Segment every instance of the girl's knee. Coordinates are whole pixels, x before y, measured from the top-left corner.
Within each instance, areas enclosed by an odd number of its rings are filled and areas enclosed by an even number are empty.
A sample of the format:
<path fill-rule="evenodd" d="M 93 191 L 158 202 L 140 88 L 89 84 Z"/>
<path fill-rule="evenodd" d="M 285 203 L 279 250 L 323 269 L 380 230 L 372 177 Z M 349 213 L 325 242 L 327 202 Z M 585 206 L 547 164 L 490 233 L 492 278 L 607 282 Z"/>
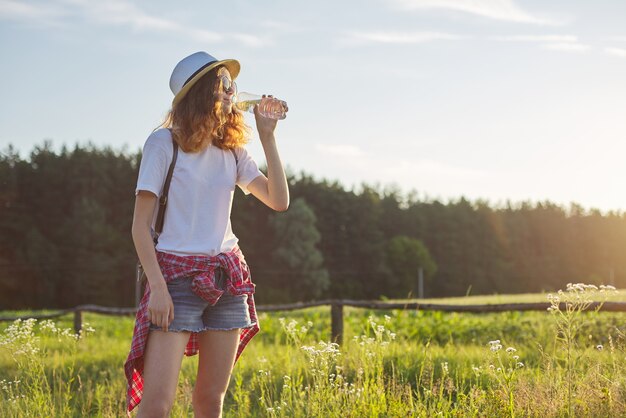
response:
<path fill-rule="evenodd" d="M 196 387 L 192 395 L 192 403 L 196 416 L 213 417 L 219 417 L 222 410 L 225 393 L 226 392 L 213 390 L 200 390 Z"/>
<path fill-rule="evenodd" d="M 168 417 L 172 406 L 172 402 L 164 399 L 160 399 L 146 402 L 145 398 L 139 406 L 137 418 Z"/>

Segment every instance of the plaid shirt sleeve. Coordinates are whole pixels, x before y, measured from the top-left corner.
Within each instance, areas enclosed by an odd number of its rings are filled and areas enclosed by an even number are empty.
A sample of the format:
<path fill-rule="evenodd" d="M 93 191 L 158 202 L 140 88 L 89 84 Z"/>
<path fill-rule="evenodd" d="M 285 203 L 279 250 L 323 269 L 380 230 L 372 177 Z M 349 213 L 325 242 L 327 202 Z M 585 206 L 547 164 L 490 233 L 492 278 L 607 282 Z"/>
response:
<path fill-rule="evenodd" d="M 248 309 L 253 326 L 242 329 L 235 361 L 239 358 L 247 344 L 260 330 L 254 299 L 255 286 L 252 282 L 249 269 L 239 248 L 237 246 L 232 252 L 222 253 L 214 257 L 198 256 L 180 256 L 158 252 L 157 257 L 166 282 L 182 277 L 193 277 L 192 290 L 213 305 L 217 302 L 224 291 L 216 288 L 214 272 L 216 268 L 221 267 L 227 272 L 226 291 L 234 295 L 248 294 Z M 143 358 L 149 332 L 150 322 L 148 318 L 149 286 L 146 286 L 146 290 L 138 308 L 130 351 L 124 366 L 127 383 L 127 415 L 141 402 L 143 388 Z M 185 351 L 185 355 L 189 356 L 197 354 L 199 350 L 198 333 L 191 333 Z"/>

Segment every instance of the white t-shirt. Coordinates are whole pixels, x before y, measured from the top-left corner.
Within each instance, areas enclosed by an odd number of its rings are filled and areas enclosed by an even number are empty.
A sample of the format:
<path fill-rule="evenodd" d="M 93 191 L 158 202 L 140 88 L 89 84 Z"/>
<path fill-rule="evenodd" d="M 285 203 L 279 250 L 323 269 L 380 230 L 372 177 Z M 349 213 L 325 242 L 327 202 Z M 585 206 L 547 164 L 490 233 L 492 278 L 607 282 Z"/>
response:
<path fill-rule="evenodd" d="M 249 194 L 247 187 L 250 182 L 262 174 L 254 161 L 243 147 L 234 150 L 238 157 L 238 164 L 230 151 L 210 145 L 202 151 L 195 153 L 186 153 L 179 148 L 178 154 L 170 185 L 163 229 L 158 241 L 157 250 L 178 255 L 204 255 L 213 256 L 233 249 L 238 240 L 232 231 L 230 217 L 235 185 L 239 186 L 245 194 Z M 136 190 L 136 194 L 141 190 L 150 191 L 159 197 L 162 191 L 166 175 L 173 156 L 172 138 L 169 130 L 162 128 L 152 133 L 146 141 L 140 166 Z M 154 211 L 153 228 L 155 223 L 158 210 L 158 201 Z"/>

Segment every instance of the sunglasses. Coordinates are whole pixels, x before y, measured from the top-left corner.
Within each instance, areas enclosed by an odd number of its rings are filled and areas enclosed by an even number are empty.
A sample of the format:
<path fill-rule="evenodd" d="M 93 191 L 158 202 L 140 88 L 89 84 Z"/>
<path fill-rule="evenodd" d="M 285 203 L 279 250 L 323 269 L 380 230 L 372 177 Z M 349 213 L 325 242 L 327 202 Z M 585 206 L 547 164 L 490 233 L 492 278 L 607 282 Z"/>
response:
<path fill-rule="evenodd" d="M 235 82 L 228 77 L 224 75 L 223 75 L 219 77 L 224 94 L 225 93 L 227 93 L 231 91 L 231 90 L 236 93 L 237 91 L 237 86 Z"/>

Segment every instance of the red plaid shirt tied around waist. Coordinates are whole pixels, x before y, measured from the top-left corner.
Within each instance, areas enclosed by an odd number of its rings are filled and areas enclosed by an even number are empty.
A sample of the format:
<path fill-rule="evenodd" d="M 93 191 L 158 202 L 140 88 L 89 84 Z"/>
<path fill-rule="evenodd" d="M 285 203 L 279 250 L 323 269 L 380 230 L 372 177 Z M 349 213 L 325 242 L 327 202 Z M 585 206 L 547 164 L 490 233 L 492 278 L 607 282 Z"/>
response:
<path fill-rule="evenodd" d="M 204 256 L 179 256 L 161 252 L 157 252 L 157 259 L 166 282 L 183 277 L 193 277 L 192 286 L 192 291 L 214 306 L 225 291 L 233 295 L 248 295 L 247 303 L 251 320 L 254 325 L 249 328 L 242 329 L 235 362 L 239 357 L 248 343 L 259 330 L 258 320 L 253 296 L 255 287 L 251 280 L 249 269 L 239 248 L 237 246 L 233 251 L 220 254 L 214 257 Z M 130 352 L 124 365 L 125 373 L 128 382 L 127 393 L 127 405 L 128 413 L 140 403 L 143 390 L 143 379 L 144 353 L 149 332 L 150 322 L 148 315 L 148 305 L 150 292 L 148 284 L 146 290 L 138 308 Z M 197 354 L 199 349 L 198 340 L 198 333 L 192 332 L 185 350 L 185 355 L 189 356 Z M 227 276 L 225 290 L 218 289 L 215 285 L 215 272 L 216 268 L 223 268 Z"/>

